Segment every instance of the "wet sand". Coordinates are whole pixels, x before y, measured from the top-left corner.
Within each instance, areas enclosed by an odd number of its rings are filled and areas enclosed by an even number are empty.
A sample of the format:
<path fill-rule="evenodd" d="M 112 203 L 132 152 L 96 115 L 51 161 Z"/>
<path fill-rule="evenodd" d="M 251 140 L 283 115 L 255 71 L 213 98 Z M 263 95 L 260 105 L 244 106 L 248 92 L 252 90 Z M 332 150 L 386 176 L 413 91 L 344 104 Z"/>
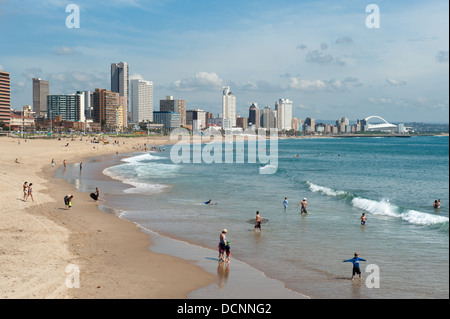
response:
<path fill-rule="evenodd" d="M 153 298 L 186 298 L 189 291 L 214 283 L 217 277 L 186 260 L 161 253 L 151 252 L 148 248 L 152 244 L 149 236 L 133 223 L 102 212 L 88 194 L 79 192 L 63 179 L 55 179 L 53 170 L 60 166 L 64 159 L 69 163 L 86 161 L 90 157 L 134 150 L 146 143 L 167 144 L 167 139 L 144 138 L 120 139 L 120 146 L 92 144 L 85 140 L 21 140 L 4 137 L 0 140 L 1 155 L 0 190 L 2 197 L 0 208 L 0 231 L 2 235 L 0 246 L 0 297 L 14 299 L 77 298 Z M 30 197 L 26 203 L 23 199 L 22 185 L 26 181 L 33 183 L 33 203 Z M 66 194 L 74 194 L 73 207 L 69 210 L 65 209 L 63 199 Z M 76 278 L 79 270 L 80 287 L 76 289 Z M 50 164 L 53 157 L 57 164 L 54 169 Z"/>

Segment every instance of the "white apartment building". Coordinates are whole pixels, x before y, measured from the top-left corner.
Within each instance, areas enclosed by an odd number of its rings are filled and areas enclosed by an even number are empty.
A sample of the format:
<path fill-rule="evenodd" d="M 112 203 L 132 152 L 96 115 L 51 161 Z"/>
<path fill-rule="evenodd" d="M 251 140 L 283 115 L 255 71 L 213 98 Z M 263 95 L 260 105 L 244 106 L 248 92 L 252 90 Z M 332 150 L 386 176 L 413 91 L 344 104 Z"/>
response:
<path fill-rule="evenodd" d="M 148 122 L 153 122 L 153 82 L 138 79 L 130 80 L 130 93 L 131 115 L 132 121 L 133 123 Z"/>
<path fill-rule="evenodd" d="M 224 86 L 223 88 L 222 105 L 223 118 L 229 120 L 230 122 L 230 126 L 232 127 L 236 127 L 236 98 L 230 90 L 230 86 Z"/>
<path fill-rule="evenodd" d="M 277 112 L 277 127 L 280 131 L 283 130 L 291 130 L 292 128 L 292 108 L 293 102 L 288 99 L 278 99 L 280 100 L 275 103 L 275 108 Z"/>

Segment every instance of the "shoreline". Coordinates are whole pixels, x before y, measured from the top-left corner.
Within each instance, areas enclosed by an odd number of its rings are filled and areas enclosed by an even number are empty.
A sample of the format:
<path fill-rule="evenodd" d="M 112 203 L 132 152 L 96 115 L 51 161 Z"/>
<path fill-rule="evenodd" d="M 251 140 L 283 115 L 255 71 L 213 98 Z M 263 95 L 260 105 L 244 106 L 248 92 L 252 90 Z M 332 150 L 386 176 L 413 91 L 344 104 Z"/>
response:
<path fill-rule="evenodd" d="M 29 140 L 20 144 L 15 140 L 0 138 L 0 144 L 6 152 L 2 152 L 2 190 L 7 198 L 16 197 L 16 201 L 6 201 L 0 207 L 0 217 L 2 221 L 2 243 L 0 247 L 0 260 L 2 267 L 0 274 L 1 298 L 26 299 L 65 299 L 118 298 L 185 299 L 190 291 L 209 284 L 215 281 L 215 276 L 186 260 L 160 253 L 151 252 L 148 247 L 152 245 L 151 238 L 131 222 L 101 212 L 88 194 L 77 191 L 74 186 L 64 180 L 53 177 L 54 171 L 50 164 L 51 158 L 55 158 L 58 164 L 65 158 L 70 163 L 101 155 L 112 155 L 116 150 L 110 145 L 100 145 L 93 151 L 93 145 L 80 141 L 70 142 L 70 148 L 62 148 L 66 140 L 56 141 Z M 70 273 L 65 271 L 69 265 L 79 266 L 80 288 L 67 288 L 66 280 Z M 21 198 L 21 188 L 25 179 L 33 183 L 34 203 L 25 203 Z M 128 145 L 138 145 L 149 140 L 157 144 L 170 142 L 165 139 L 145 137 L 131 141 L 125 140 Z M 63 196 L 69 193 L 75 194 L 72 210 L 64 210 Z M 5 174 L 12 183 L 5 183 Z M 18 164 L 14 162 L 15 157 L 19 160 Z"/>
<path fill-rule="evenodd" d="M 187 299 L 220 299 L 225 298 L 252 299 L 256 297 L 264 299 L 272 298 L 283 299 L 309 299 L 309 297 L 301 293 L 288 288 L 283 282 L 269 277 L 262 271 L 241 260 L 233 258 L 231 267 L 222 263 L 218 263 L 217 257 L 217 252 L 214 247 L 207 247 L 195 242 L 175 236 L 169 233 L 161 232 L 146 228 L 132 219 L 128 219 L 125 213 L 119 208 L 109 205 L 108 199 L 104 199 L 100 205 L 99 210 L 106 214 L 125 220 L 134 224 L 144 233 L 150 236 L 152 243 L 148 248 L 151 251 L 165 254 L 186 260 L 200 267 L 215 276 L 216 280 L 208 285 L 196 288 L 189 292 Z M 131 187 L 126 183 L 103 174 L 102 171 L 108 167 L 120 164 L 122 158 L 114 158 L 114 155 L 102 162 L 101 169 L 97 169 L 93 179 L 106 181 L 121 186 L 112 186 L 109 184 L 108 188 L 116 188 L 122 191 Z M 126 155 L 125 158 L 142 154 L 138 151 Z M 248 281 L 248 286 L 243 288 L 242 283 Z M 231 268 L 232 268 L 232 276 L 228 276 Z M 106 196 L 114 196 L 112 193 Z"/>

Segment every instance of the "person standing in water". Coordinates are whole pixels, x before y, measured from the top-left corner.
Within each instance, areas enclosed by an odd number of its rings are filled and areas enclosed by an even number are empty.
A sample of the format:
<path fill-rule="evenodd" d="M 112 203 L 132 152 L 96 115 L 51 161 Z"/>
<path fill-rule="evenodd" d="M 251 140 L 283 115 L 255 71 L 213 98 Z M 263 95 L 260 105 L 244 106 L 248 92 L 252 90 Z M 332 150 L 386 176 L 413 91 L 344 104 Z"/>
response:
<path fill-rule="evenodd" d="M 307 200 L 305 197 L 297 206 L 297 208 L 300 204 L 301 206 L 301 214 L 305 213 L 306 214 L 308 213 L 306 207 L 307 209 Z"/>
<path fill-rule="evenodd" d="M 353 280 L 355 275 L 357 274 L 359 275 L 359 279 L 362 279 L 362 274 L 361 274 L 359 262 L 362 261 L 367 261 L 364 259 L 359 257 L 359 253 L 357 252 L 355 252 L 354 257 L 350 259 L 346 260 L 343 260 L 343 262 L 352 262 L 353 264 L 353 268 L 351 280 Z"/>
<path fill-rule="evenodd" d="M 261 217 L 259 213 L 259 211 L 257 211 L 256 214 L 256 222 L 254 228 L 255 232 L 258 228 L 261 232 L 262 231 L 261 224 Z"/>
<path fill-rule="evenodd" d="M 366 223 L 366 218 L 367 220 L 366 215 L 366 214 L 367 213 L 363 212 L 360 218 L 361 224 L 361 225 L 365 225 Z"/>
<path fill-rule="evenodd" d="M 286 196 L 283 202 L 284 208 L 286 210 L 288 205 L 288 201 Z"/>
<path fill-rule="evenodd" d="M 219 261 L 223 261 L 225 260 L 225 256 L 227 239 L 226 237 L 227 229 L 223 229 L 220 235 L 219 248 Z"/>

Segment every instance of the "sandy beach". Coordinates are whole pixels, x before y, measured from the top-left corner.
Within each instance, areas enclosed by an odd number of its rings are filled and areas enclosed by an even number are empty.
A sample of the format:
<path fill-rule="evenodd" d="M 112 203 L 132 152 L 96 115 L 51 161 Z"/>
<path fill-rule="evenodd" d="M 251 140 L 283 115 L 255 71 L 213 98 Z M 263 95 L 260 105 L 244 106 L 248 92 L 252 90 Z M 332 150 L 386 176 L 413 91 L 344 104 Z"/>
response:
<path fill-rule="evenodd" d="M 39 299 L 146 298 L 159 299 L 186 298 L 189 292 L 217 281 L 215 275 L 184 259 L 150 251 L 151 238 L 133 223 L 102 212 L 97 207 L 98 203 L 89 198 L 88 194 L 77 192 L 75 188 L 64 180 L 53 178 L 54 170 L 62 165 L 65 159 L 68 163 L 86 162 L 88 158 L 95 156 L 126 153 L 136 150 L 144 145 L 163 145 L 169 143 L 168 138 L 158 137 L 118 138 L 119 144 L 92 144 L 89 137 L 73 140 L 69 138 L 58 140 L 32 139 L 28 140 L 0 137 L 0 159 L 2 163 L 0 170 L 0 230 L 1 234 L 0 249 L 0 299 Z M 22 187 L 25 181 L 33 184 L 33 202 L 31 198 L 24 202 Z M 65 209 L 63 199 L 66 194 L 74 194 L 73 207 L 69 210 Z M 77 275 L 79 274 L 79 288 L 75 287 Z M 56 162 L 56 167 L 50 166 L 53 158 Z"/>

